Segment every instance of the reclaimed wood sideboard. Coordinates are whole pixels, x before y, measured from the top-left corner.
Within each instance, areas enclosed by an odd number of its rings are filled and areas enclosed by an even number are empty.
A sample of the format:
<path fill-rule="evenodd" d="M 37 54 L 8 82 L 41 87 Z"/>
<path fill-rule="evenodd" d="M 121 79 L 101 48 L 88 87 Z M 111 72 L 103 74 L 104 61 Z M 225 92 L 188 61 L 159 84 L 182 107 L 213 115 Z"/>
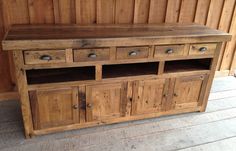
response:
<path fill-rule="evenodd" d="M 49 133 L 121 122 L 189 112 L 205 111 L 211 86 L 220 52 L 222 43 L 231 39 L 229 34 L 200 25 L 192 24 L 161 24 L 157 25 L 94 25 L 86 26 L 64 25 L 13 25 L 2 42 L 3 50 L 13 51 L 17 84 L 20 95 L 22 113 L 26 138 L 36 135 L 40 135 Z"/>

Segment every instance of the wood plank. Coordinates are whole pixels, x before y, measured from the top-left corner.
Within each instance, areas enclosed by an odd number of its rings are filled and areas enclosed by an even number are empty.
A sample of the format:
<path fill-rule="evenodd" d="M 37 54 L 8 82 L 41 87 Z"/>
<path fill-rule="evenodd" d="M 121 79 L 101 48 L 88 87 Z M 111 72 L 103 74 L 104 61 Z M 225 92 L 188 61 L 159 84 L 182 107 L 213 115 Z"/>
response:
<path fill-rule="evenodd" d="M 134 8 L 135 0 L 116 0 L 115 17 L 115 23 L 133 23 L 134 17 Z"/>
<path fill-rule="evenodd" d="M 24 123 L 25 135 L 26 138 L 29 138 L 31 135 L 33 131 L 33 126 L 31 113 L 29 97 L 27 87 L 27 82 L 26 75 L 25 77 L 26 72 L 23 68 L 22 70 L 23 63 L 24 65 L 23 52 L 21 51 L 14 51 L 13 53 L 14 61 L 16 69 L 16 72 L 18 91 L 20 95 L 21 105 L 22 114 Z"/>
<path fill-rule="evenodd" d="M 198 0 L 197 5 L 196 11 L 195 15 L 194 22 L 204 25 L 206 24 L 207 16 L 208 16 L 208 12 L 211 0 Z"/>
<path fill-rule="evenodd" d="M 221 150 L 227 151 L 231 151 L 235 149 L 234 145 L 236 144 L 236 137 L 228 137 L 230 138 L 226 138 L 218 140 L 217 140 L 213 142 L 208 143 L 195 146 L 186 148 L 184 149 L 178 150 L 181 151 L 195 151 L 206 150 L 211 151 L 209 150 L 219 151 L 223 151 Z"/>
<path fill-rule="evenodd" d="M 166 12 L 166 15 L 165 22 L 170 23 L 174 22 L 178 22 L 180 10 L 181 2 L 181 0 L 168 0 Z"/>
<path fill-rule="evenodd" d="M 134 23 L 148 23 L 149 12 L 150 4 L 150 0 L 135 0 L 134 18 Z"/>
<path fill-rule="evenodd" d="M 212 0 L 210 4 L 209 11 L 208 13 L 206 25 L 210 27 L 215 28 L 215 29 L 218 28 L 220 19 L 223 6 L 224 2 L 224 0 Z"/>
<path fill-rule="evenodd" d="M 11 91 L 13 92 L 1 92 L 0 95 L 0 101 L 14 100 L 18 100 L 19 98 L 19 93 L 15 91 Z"/>
<path fill-rule="evenodd" d="M 97 0 L 97 23 L 99 24 L 114 23 L 115 21 L 115 16 L 114 18 L 115 10 L 115 0 Z"/>
<path fill-rule="evenodd" d="M 226 91 L 219 92 L 213 93 L 211 93 L 209 97 L 209 100 L 219 99 L 231 97 L 236 97 L 236 90 L 230 90 Z"/>
<path fill-rule="evenodd" d="M 30 19 L 30 23 L 33 24 L 37 24 L 50 23 L 54 23 L 54 19 L 53 6 L 53 0 L 28 0 L 29 13 Z"/>
<path fill-rule="evenodd" d="M 195 14 L 196 10 L 197 0 L 182 0 L 180 12 L 179 18 L 179 22 L 184 23 L 190 23 L 194 21 Z"/>
<path fill-rule="evenodd" d="M 2 45 L 0 45 L 0 84 L 1 82 L 0 87 L 0 96 L 2 92 L 4 92 L 11 91 L 13 87 L 12 83 L 11 78 L 9 67 L 9 61 L 8 57 L 9 57 L 7 52 L 3 52 L 2 49 Z M 5 33 L 4 30 L 3 15 L 3 11 L 2 0 L 0 3 L 0 42 L 3 38 Z"/>
<path fill-rule="evenodd" d="M 60 24 L 66 24 L 75 23 L 75 0 L 71 0 L 67 1 L 63 0 L 53 0 L 53 4 L 54 8 L 53 6 L 54 13 L 55 23 Z"/>
<path fill-rule="evenodd" d="M 148 23 L 163 23 L 165 20 L 167 5 L 167 1 L 169 0 L 150 0 L 149 16 Z"/>
<path fill-rule="evenodd" d="M 76 23 L 79 24 L 91 24 L 96 23 L 96 0 L 75 0 L 76 10 Z"/>
<path fill-rule="evenodd" d="M 230 34 L 232 34 L 232 40 L 226 44 L 225 50 L 223 55 L 222 62 L 220 68 L 220 70 L 226 70 L 230 69 L 231 64 L 232 62 L 236 47 L 236 6 L 235 4 L 234 11 L 234 12 L 232 20 L 229 31 Z"/>

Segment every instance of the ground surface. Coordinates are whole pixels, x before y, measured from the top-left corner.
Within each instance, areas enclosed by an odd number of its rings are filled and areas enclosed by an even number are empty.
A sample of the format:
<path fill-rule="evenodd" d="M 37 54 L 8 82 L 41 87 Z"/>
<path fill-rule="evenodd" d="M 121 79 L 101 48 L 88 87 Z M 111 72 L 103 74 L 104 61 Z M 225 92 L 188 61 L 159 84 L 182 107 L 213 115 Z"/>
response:
<path fill-rule="evenodd" d="M 236 78 L 232 77 L 215 79 L 211 92 L 207 109 L 205 113 L 194 113 L 171 116 L 138 121 L 133 122 L 129 122 L 79 130 L 71 131 L 48 135 L 35 137 L 36 138 L 25 140 L 23 134 L 23 129 L 19 104 L 17 101 L 6 101 L 0 102 L 0 150 L 3 151 L 170 151 L 174 150 L 187 151 L 236 151 Z"/>

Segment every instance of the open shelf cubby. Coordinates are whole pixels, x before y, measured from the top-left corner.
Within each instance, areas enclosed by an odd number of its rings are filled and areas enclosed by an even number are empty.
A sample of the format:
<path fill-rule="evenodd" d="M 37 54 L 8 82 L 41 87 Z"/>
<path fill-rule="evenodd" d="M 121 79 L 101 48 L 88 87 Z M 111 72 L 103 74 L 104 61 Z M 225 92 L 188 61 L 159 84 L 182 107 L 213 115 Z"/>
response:
<path fill-rule="evenodd" d="M 93 66 L 89 66 L 91 67 L 75 67 L 67 68 L 49 69 L 26 70 L 27 80 L 28 84 L 39 84 L 48 83 L 63 82 L 76 81 L 91 80 L 95 80 L 95 67 Z"/>
<path fill-rule="evenodd" d="M 103 68 L 103 73 L 102 77 L 105 78 L 113 78 L 124 77 L 133 76 L 150 75 L 157 75 L 158 71 L 158 62 L 150 62 L 146 63 L 138 63 L 126 64 L 108 65 L 104 65 Z"/>
<path fill-rule="evenodd" d="M 167 61 L 165 63 L 164 69 L 164 73 L 183 72 L 191 71 L 206 70 L 210 70 L 211 63 L 212 59 L 211 58 L 207 59 L 209 58 L 205 59 L 197 59 L 183 60 Z"/>

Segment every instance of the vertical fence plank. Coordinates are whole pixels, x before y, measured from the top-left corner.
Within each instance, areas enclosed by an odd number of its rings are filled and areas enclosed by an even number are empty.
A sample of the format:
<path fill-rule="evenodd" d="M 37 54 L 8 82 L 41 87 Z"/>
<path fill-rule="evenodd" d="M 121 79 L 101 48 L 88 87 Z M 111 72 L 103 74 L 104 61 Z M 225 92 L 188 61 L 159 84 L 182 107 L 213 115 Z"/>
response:
<path fill-rule="evenodd" d="M 180 12 L 179 18 L 179 22 L 184 23 L 192 23 L 194 20 L 196 10 L 197 0 L 182 0 Z"/>
<path fill-rule="evenodd" d="M 218 27 L 221 14 L 223 6 L 224 0 L 211 0 L 211 1 L 208 14 L 206 25 L 213 28 L 217 29 Z"/>
<path fill-rule="evenodd" d="M 54 23 L 54 19 L 53 6 L 53 1 L 51 0 L 28 0 L 29 12 L 30 18 L 30 22 L 31 24 L 35 24 L 40 23 L 38 24 L 49 23 Z"/>
<path fill-rule="evenodd" d="M 150 0 L 135 0 L 134 18 L 134 23 L 147 23 L 148 21 L 149 14 Z"/>
<path fill-rule="evenodd" d="M 134 4 L 135 0 L 116 0 L 115 15 L 115 23 L 133 23 L 134 15 Z"/>
<path fill-rule="evenodd" d="M 194 22 L 200 24 L 204 25 L 206 24 L 206 20 L 208 15 L 209 5 L 210 7 L 210 1 L 212 0 L 198 0 L 196 11 L 195 16 Z"/>
<path fill-rule="evenodd" d="M 66 24 L 75 23 L 75 0 L 53 0 L 54 12 L 55 23 L 58 24 Z"/>
<path fill-rule="evenodd" d="M 115 0 L 97 0 L 97 22 L 98 24 L 113 23 L 115 22 Z"/>
<path fill-rule="evenodd" d="M 167 8 L 166 13 L 165 22 L 169 23 L 173 23 L 178 21 L 180 8 L 181 2 L 181 0 L 168 0 L 167 4 Z"/>
<path fill-rule="evenodd" d="M 11 78 L 9 68 L 9 63 L 8 56 L 7 52 L 3 52 L 1 47 L 1 43 L 0 45 L 0 84 L 1 82 L 0 87 L 0 93 L 3 92 L 11 91 L 12 87 Z M 4 35 L 4 31 L 3 16 L 3 12 L 2 1 L 0 1 L 0 42 L 3 39 Z"/>
<path fill-rule="evenodd" d="M 165 20 L 166 12 L 167 4 L 167 0 L 151 0 L 150 3 L 149 17 L 149 21 L 147 22 L 152 23 L 163 23 Z"/>
<path fill-rule="evenodd" d="M 96 0 L 76 0 L 76 23 L 79 24 L 91 24 L 96 23 Z"/>
<path fill-rule="evenodd" d="M 233 34 L 232 35 L 232 40 L 226 44 L 225 51 L 223 55 L 222 62 L 220 68 L 220 70 L 227 70 L 231 69 L 232 71 L 232 67 L 230 67 L 230 66 L 233 61 L 233 59 L 232 61 L 235 52 L 236 44 L 236 6 L 234 9 L 234 12 L 230 28 L 229 33 Z"/>

